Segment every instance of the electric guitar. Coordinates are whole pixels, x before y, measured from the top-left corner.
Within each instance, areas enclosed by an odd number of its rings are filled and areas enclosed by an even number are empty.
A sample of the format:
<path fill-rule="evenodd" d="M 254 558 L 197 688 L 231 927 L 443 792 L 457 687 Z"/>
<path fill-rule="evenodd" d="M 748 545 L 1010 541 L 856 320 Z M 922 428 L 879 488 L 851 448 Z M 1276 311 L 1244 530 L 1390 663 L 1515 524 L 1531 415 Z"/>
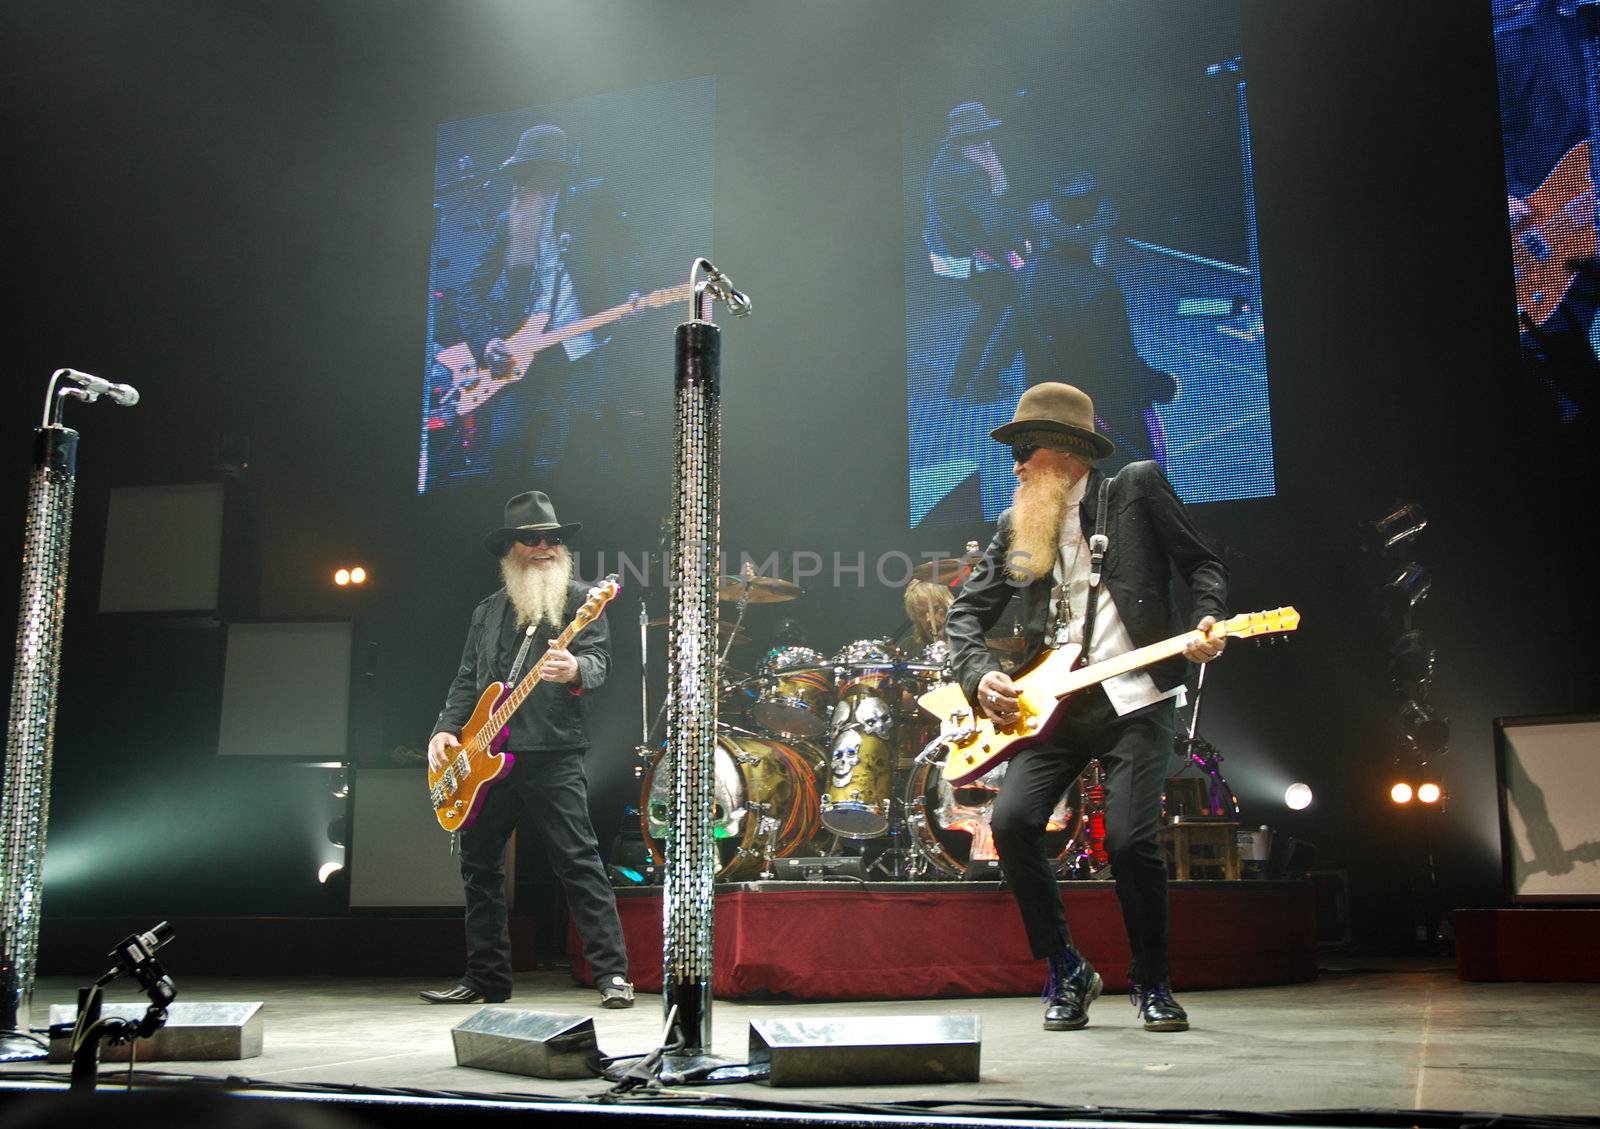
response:
<path fill-rule="evenodd" d="M 451 385 L 441 396 L 440 403 L 459 416 L 479 409 L 502 389 L 524 378 L 534 357 L 549 347 L 605 326 L 639 310 L 661 308 L 676 302 L 688 302 L 692 292 L 689 283 L 660 289 L 602 311 L 558 329 L 545 331 L 550 315 L 548 311 L 534 314 L 514 333 L 504 340 L 513 358 L 512 367 L 503 375 L 496 375 L 490 367 L 478 365 L 468 345 L 463 341 L 437 353 L 436 361 L 450 372 Z"/>
<path fill-rule="evenodd" d="M 949 752 L 942 768 L 945 779 L 953 788 L 967 784 L 1021 751 L 1049 739 L 1063 710 L 1064 701 L 1078 691 L 1183 653 L 1188 644 L 1208 637 L 1200 631 L 1192 630 L 1163 641 L 1074 670 L 1080 647 L 1076 644 L 1046 650 L 1011 678 L 1019 691 L 1019 715 L 1015 721 L 1003 727 L 972 709 L 961 686 L 951 682 L 934 688 L 918 699 L 919 705 L 938 718 Z M 1241 638 L 1295 631 L 1299 626 L 1300 614 L 1291 607 L 1236 616 L 1213 626 L 1210 634 Z"/>
<path fill-rule="evenodd" d="M 1576 274 L 1575 261 L 1593 260 L 1596 254 L 1596 189 L 1591 173 L 1589 140 L 1574 145 L 1548 174 L 1544 182 L 1523 202 L 1528 213 L 1514 221 L 1511 230 L 1518 310 L 1536 326 L 1542 328 L 1568 293 Z"/>
<path fill-rule="evenodd" d="M 455 748 L 452 760 L 441 771 L 428 770 L 428 794 L 441 828 L 454 833 L 471 825 L 486 798 L 488 786 L 509 773 L 516 757 L 502 750 L 508 737 L 507 724 L 517 709 L 539 684 L 541 672 L 548 658 L 548 652 L 535 663 L 514 689 L 497 680 L 485 689 L 461 732 L 472 735 Z M 598 617 L 621 588 L 617 575 L 611 574 L 591 591 L 572 619 L 551 645 L 551 649 L 567 649 L 574 638 Z"/>

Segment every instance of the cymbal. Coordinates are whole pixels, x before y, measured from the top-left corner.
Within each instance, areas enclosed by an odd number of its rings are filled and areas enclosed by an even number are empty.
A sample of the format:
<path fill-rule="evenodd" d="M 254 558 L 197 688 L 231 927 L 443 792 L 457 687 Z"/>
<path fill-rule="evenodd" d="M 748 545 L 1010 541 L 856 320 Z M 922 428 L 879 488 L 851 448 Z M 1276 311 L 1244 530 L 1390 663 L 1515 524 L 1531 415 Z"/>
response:
<path fill-rule="evenodd" d="M 985 640 L 987 647 L 993 652 L 999 654 L 1021 654 L 1025 649 L 1025 638 L 1020 635 L 1006 635 L 1008 636 L 990 637 Z"/>
<path fill-rule="evenodd" d="M 735 631 L 735 624 L 730 621 L 718 621 L 718 633 L 720 641 L 726 642 L 730 632 L 734 632 L 733 637 L 733 643 L 737 645 L 749 642 L 750 636 L 742 630 Z M 670 620 L 667 616 L 647 620 L 647 626 L 652 627 L 668 626 Z"/>
<path fill-rule="evenodd" d="M 783 602 L 795 599 L 802 595 L 802 590 L 798 585 L 772 577 L 756 576 L 748 578 L 726 575 L 718 578 L 717 598 L 722 601 L 733 602 L 745 597 L 746 589 L 748 584 L 747 602 L 752 604 Z"/>
<path fill-rule="evenodd" d="M 914 567 L 911 574 L 912 579 L 927 582 L 950 583 L 964 581 L 978 562 L 982 560 L 981 554 L 961 557 L 943 558 L 927 561 Z"/>

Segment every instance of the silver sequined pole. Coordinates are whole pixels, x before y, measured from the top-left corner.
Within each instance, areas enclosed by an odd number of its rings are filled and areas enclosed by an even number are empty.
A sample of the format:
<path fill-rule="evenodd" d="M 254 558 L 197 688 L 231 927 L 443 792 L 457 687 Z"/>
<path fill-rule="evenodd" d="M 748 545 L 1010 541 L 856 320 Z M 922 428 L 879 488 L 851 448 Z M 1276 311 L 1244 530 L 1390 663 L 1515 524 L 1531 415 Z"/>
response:
<path fill-rule="evenodd" d="M 663 906 L 664 920 L 663 989 L 670 1041 L 682 1044 L 675 1052 L 687 1056 L 710 1054 L 713 963 L 713 904 L 716 855 L 712 816 L 714 754 L 716 739 L 717 568 L 720 552 L 720 409 L 719 394 L 720 330 L 704 316 L 708 302 L 697 302 L 697 318 L 676 328 L 674 483 L 670 589 L 668 752 L 672 782 Z"/>
<path fill-rule="evenodd" d="M 15 1032 L 28 1032 L 39 929 L 57 695 L 78 433 L 55 422 L 35 431 L 35 464 L 28 489 L 18 630 L 6 750 L 3 805 L 0 809 L 0 924 L 4 934 L 2 959 L 7 973 L 0 1009 L 1 1038 L 0 1058 L 43 1057 Z"/>

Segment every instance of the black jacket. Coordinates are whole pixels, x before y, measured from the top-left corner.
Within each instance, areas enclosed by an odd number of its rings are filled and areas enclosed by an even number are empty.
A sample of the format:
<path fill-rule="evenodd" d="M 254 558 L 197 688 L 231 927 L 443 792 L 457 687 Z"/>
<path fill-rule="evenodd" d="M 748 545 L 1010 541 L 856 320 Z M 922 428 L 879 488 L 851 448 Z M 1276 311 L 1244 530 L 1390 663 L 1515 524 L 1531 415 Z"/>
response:
<path fill-rule="evenodd" d="M 628 241 L 626 213 L 616 208 L 604 179 L 592 178 L 564 189 L 554 220 L 555 234 L 581 315 L 591 315 L 626 299 L 638 273 L 638 260 Z M 536 303 L 536 294 L 530 287 L 532 267 L 508 268 L 505 260 L 510 237 L 509 210 L 499 215 L 489 243 L 463 283 L 457 298 L 461 332 L 475 356 L 481 359 L 486 342 L 496 337 L 506 338 L 522 327 Z"/>
<path fill-rule="evenodd" d="M 1106 507 L 1106 533 L 1109 539 L 1103 581 L 1135 646 L 1145 646 L 1177 634 L 1207 615 L 1226 616 L 1227 568 L 1203 539 L 1158 465 L 1149 461 L 1130 464 L 1112 479 Z M 1010 552 L 1012 511 L 1004 511 L 983 557 L 949 611 L 946 628 L 956 674 L 970 701 L 976 702 L 977 686 L 984 674 L 1001 667 L 983 641 L 1018 588 L 1006 578 L 1006 559 Z M 1053 578 L 1049 571 L 1021 589 L 1023 604 L 1024 662 L 1033 660 L 1044 648 Z M 1187 677 L 1189 663 L 1179 656 L 1149 668 L 1158 688 L 1169 690 Z M 1080 513 L 1085 538 L 1093 533 L 1102 472 L 1095 468 L 1090 474 Z M 1170 595 L 1173 570 L 1187 582 L 1192 602 L 1192 621 L 1180 623 Z"/>
<path fill-rule="evenodd" d="M 604 613 L 575 637 L 570 648 L 579 667 L 581 692 L 561 683 L 541 682 L 511 718 L 508 748 L 515 753 L 589 748 L 584 701 L 604 684 L 609 668 L 609 630 Z M 485 686 L 507 677 L 517 649 L 503 650 L 507 619 L 515 619 L 504 587 L 482 601 L 473 612 L 460 664 L 433 732 L 449 732 L 459 736 Z M 559 631 L 541 623 L 518 678 L 525 676 Z M 568 622 L 589 593 L 587 586 L 573 581 L 570 585 L 563 623 Z"/>

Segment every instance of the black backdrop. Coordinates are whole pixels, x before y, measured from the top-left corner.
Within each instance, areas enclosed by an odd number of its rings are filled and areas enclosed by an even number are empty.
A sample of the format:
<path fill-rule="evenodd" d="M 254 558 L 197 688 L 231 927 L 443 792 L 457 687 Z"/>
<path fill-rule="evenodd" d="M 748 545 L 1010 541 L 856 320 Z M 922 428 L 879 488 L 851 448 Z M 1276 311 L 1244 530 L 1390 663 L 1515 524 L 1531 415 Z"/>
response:
<path fill-rule="evenodd" d="M 422 355 L 434 128 L 442 121 L 700 74 L 717 74 L 716 255 L 759 303 L 755 318 L 725 326 L 725 543 L 756 554 L 954 550 L 981 528 L 906 530 L 899 68 L 907 58 L 960 71 L 984 35 L 974 5 L 922 2 L 446 4 L 291 0 L 273 5 L 27 1 L 6 6 L 3 30 L 10 341 L 0 551 L 17 560 L 29 432 L 48 372 L 66 364 L 140 386 L 144 404 L 73 411 L 83 441 L 55 778 L 48 913 L 291 912 L 313 907 L 323 808 L 305 768 L 215 762 L 221 640 L 216 628 L 97 614 L 107 491 L 113 486 L 213 480 L 245 448 L 250 467 L 231 481 L 255 513 L 229 530 L 231 612 L 290 618 L 353 614 L 376 673 L 360 676 L 356 758 L 374 762 L 423 742 L 457 654 L 468 609 L 494 582 L 477 538 L 498 517 L 498 494 L 414 495 L 418 359 Z M 1391 749 L 1379 627 L 1369 620 L 1354 526 L 1397 497 L 1417 498 L 1435 520 L 1419 547 L 1436 578 L 1425 621 L 1442 650 L 1437 696 L 1453 723 L 1450 809 L 1436 825 L 1446 902 L 1482 905 L 1499 897 L 1490 718 L 1594 707 L 1594 663 L 1581 639 L 1594 623 L 1580 523 L 1591 463 L 1575 433 L 1556 433 L 1518 376 L 1488 5 L 1244 2 L 1279 496 L 1200 508 L 1196 516 L 1228 552 L 1237 609 L 1295 603 L 1306 623 L 1289 649 L 1232 652 L 1216 672 L 1206 726 L 1253 821 L 1317 842 L 1320 864 L 1350 870 L 1360 935 L 1376 944 L 1405 938 L 1422 825 L 1386 802 Z M 603 841 L 629 798 L 639 716 L 633 596 L 615 609 L 616 681 L 599 702 L 591 793 Z M 584 496 L 573 482 L 548 483 L 593 548 L 638 551 L 653 544 L 668 485 L 657 475 L 616 496 Z M 868 570 L 865 587 L 816 587 L 806 613 L 826 647 L 893 629 L 899 611 Z M 351 557 L 368 561 L 376 582 L 357 597 L 331 590 L 328 572 Z M 661 369 L 638 380 L 641 395 L 670 396 L 671 330 L 659 322 Z M 1317 790 L 1312 810 L 1289 814 L 1277 796 L 1295 778 Z M 1074 4 L 1014 4 L 1063 22 Z M 842 264 L 852 280 L 847 303 L 830 289 Z M 1149 21 L 1169 19 L 1177 4 L 1147 3 Z"/>

